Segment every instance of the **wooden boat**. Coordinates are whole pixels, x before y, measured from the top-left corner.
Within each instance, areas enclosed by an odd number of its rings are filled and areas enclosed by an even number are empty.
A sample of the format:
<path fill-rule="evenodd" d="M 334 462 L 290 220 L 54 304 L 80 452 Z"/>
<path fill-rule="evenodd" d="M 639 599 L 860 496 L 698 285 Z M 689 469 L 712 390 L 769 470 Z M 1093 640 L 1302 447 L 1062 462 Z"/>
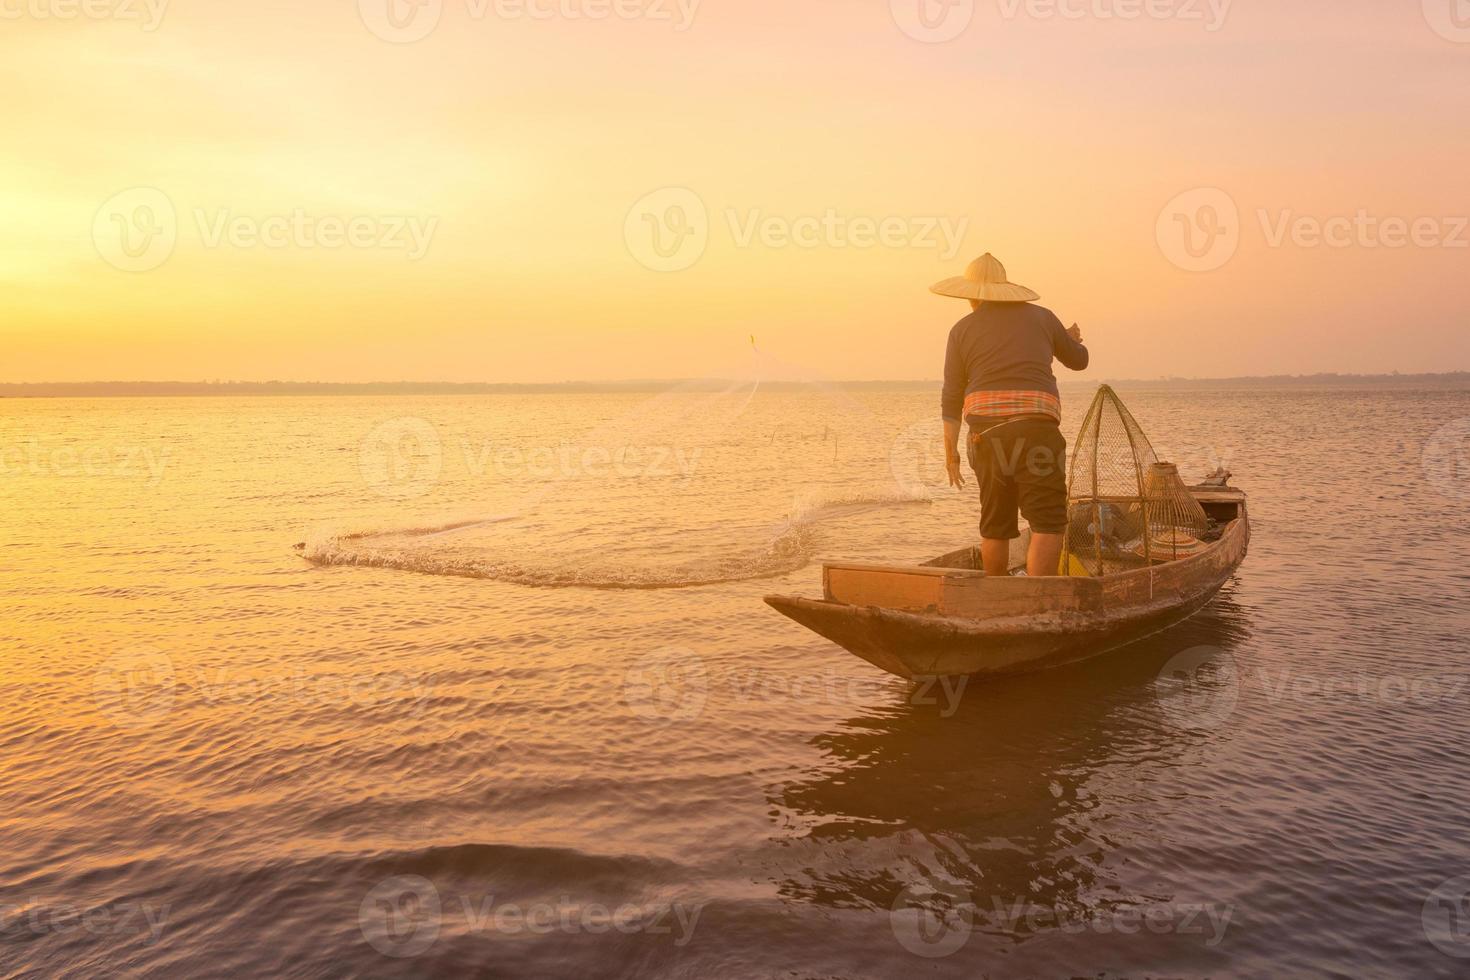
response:
<path fill-rule="evenodd" d="M 985 577 L 977 547 L 966 548 L 922 565 L 824 564 L 822 600 L 773 595 L 764 600 L 776 610 L 880 668 L 908 679 L 956 675 L 1003 675 L 1025 673 L 1093 657 L 1175 625 L 1208 604 L 1246 556 L 1250 532 L 1245 493 L 1230 487 L 1189 487 L 1189 491 L 1213 521 L 1224 526 L 1219 538 L 1191 557 L 1097 577 Z"/>

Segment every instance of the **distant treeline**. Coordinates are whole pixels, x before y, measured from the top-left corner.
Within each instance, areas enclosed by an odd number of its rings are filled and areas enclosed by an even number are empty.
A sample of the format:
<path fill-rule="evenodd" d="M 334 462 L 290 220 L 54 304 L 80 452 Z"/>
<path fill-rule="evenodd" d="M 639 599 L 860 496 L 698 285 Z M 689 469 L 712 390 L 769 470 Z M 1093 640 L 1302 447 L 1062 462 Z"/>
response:
<path fill-rule="evenodd" d="M 1356 374 L 1322 373 L 1302 375 L 1246 376 L 1215 378 L 1193 378 L 1171 377 L 1151 379 L 1132 379 L 1106 380 L 1111 385 L 1137 387 L 1153 386 L 1213 388 L 1250 387 L 1348 386 L 1355 385 L 1415 384 L 1450 385 L 1470 383 L 1470 371 L 1411 374 Z"/>
<path fill-rule="evenodd" d="M 114 382 L 0 383 L 0 397 L 104 397 L 329 395 L 416 395 L 650 393 L 678 390 L 697 392 L 720 392 L 743 382 L 715 379 L 686 380 L 637 380 L 614 382 L 502 383 L 394 382 L 348 383 L 272 381 Z M 1104 380 L 1113 385 L 1217 388 L 1251 386 L 1328 386 L 1390 384 L 1447 384 L 1470 383 L 1470 372 L 1459 373 L 1363 375 L 1329 373 L 1232 378 L 1063 379 L 1067 386 L 1091 385 Z M 933 390 L 941 384 L 938 380 L 892 381 L 867 380 L 820 383 L 848 390 Z M 761 388 L 778 391 L 805 390 L 816 383 L 789 381 L 763 381 Z"/>

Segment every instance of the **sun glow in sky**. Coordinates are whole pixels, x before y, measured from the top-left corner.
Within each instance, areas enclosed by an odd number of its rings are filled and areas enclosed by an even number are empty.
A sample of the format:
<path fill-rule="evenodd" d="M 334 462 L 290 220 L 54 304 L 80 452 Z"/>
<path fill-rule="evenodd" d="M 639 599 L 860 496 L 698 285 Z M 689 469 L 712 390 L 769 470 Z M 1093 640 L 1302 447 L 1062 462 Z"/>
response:
<path fill-rule="evenodd" d="M 1098 377 L 1470 369 L 1465 310 L 1470 307 L 1470 27 L 1453 1 L 1301 0 L 1288 4 L 1217 0 L 446 0 L 239 4 L 213 0 L 0 0 L 0 75 L 6 94 L 0 150 L 0 381 L 230 379 L 536 381 L 726 375 L 749 351 L 749 337 L 795 372 L 837 379 L 938 377 L 947 329 L 967 308 L 926 291 L 988 249 L 1065 320 L 1084 326 Z"/>

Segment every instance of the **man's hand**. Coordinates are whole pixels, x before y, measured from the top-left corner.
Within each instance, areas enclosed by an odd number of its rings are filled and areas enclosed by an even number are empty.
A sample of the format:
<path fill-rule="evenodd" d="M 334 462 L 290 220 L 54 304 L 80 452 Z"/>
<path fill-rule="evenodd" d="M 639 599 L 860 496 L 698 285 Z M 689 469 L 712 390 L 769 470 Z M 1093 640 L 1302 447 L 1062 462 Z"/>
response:
<path fill-rule="evenodd" d="M 961 437 L 961 424 L 959 420 L 947 418 L 943 420 L 943 448 L 945 455 L 947 472 L 950 486 L 962 489 L 964 483 L 960 465 L 960 456 L 958 448 Z"/>
<path fill-rule="evenodd" d="M 1075 323 L 1066 331 L 1068 336 L 1076 342 L 1081 343 L 1083 338 L 1079 326 Z"/>

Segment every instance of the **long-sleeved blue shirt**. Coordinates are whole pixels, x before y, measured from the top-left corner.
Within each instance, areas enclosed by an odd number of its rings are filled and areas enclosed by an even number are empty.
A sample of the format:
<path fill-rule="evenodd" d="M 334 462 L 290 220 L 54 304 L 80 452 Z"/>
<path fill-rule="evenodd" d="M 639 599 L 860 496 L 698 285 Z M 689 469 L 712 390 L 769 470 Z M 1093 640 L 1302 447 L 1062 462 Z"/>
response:
<path fill-rule="evenodd" d="M 1090 360 L 1086 346 L 1070 338 L 1059 319 L 1049 309 L 1030 303 L 1006 302 L 983 302 L 979 308 L 955 324 L 948 337 L 941 407 L 943 419 L 961 422 L 966 395 L 979 391 L 1040 391 L 1059 396 L 1051 365 L 1053 357 L 1071 370 L 1085 370 Z"/>

